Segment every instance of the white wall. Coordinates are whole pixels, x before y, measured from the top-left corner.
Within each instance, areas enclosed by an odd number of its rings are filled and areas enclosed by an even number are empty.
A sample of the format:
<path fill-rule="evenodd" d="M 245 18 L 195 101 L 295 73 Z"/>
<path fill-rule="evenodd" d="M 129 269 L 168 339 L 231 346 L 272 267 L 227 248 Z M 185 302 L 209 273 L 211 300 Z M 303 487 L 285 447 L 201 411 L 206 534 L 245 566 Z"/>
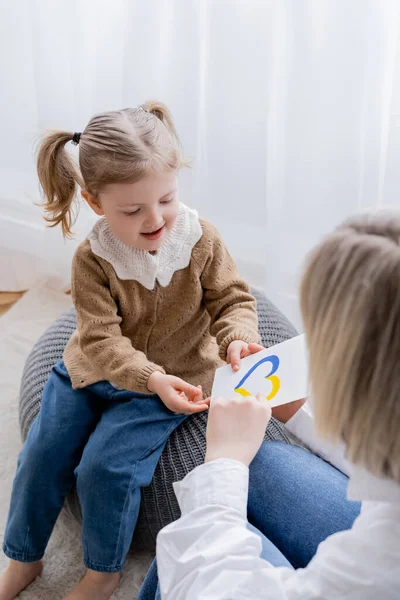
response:
<path fill-rule="evenodd" d="M 245 276 L 253 283 L 264 287 L 271 298 L 298 324 L 297 283 L 306 251 L 324 234 L 349 214 L 366 208 L 400 204 L 398 158 L 399 138 L 399 2 L 392 0 L 149 0 L 142 2 L 131 0 L 23 0 L 0 3 L 0 82 L 0 290 L 26 288 L 44 272 L 60 277 L 67 286 L 71 255 L 93 221 L 87 210 L 79 216 L 77 240 L 64 244 L 60 231 L 45 229 L 39 209 L 33 206 L 40 199 L 34 166 L 33 147 L 39 133 L 49 128 L 82 130 L 93 113 L 141 103 L 148 98 L 159 98 L 171 107 L 187 154 L 193 158 L 193 169 L 181 174 L 181 198 L 218 226 Z"/>

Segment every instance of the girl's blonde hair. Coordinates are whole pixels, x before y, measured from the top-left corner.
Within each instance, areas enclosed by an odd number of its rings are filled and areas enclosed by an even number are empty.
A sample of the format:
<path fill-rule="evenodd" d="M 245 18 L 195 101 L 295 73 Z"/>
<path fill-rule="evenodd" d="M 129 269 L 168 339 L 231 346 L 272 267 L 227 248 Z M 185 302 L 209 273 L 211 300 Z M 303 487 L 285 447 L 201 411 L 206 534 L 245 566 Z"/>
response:
<path fill-rule="evenodd" d="M 56 131 L 48 134 L 40 145 L 37 158 L 37 169 L 40 182 L 45 197 L 44 206 L 46 214 L 45 218 L 53 227 L 61 223 L 64 236 L 69 238 L 76 216 L 75 205 L 77 184 L 96 197 L 106 185 L 113 183 L 135 183 L 151 170 L 166 171 L 176 171 L 186 164 L 183 159 L 180 142 L 176 132 L 170 112 L 165 105 L 159 102 L 150 101 L 138 108 L 131 108 L 103 113 L 93 117 L 78 138 L 79 144 L 79 170 L 65 148 L 66 143 L 77 139 L 73 132 Z"/>
<path fill-rule="evenodd" d="M 380 215 L 366 216 L 350 220 L 329 236 L 311 253 L 301 285 L 301 307 L 310 355 L 310 376 L 314 402 L 316 424 L 320 432 L 328 438 L 345 441 L 347 447 L 348 457 L 353 463 L 361 465 L 377 476 L 389 478 L 400 483 L 400 239 L 400 216 Z"/>

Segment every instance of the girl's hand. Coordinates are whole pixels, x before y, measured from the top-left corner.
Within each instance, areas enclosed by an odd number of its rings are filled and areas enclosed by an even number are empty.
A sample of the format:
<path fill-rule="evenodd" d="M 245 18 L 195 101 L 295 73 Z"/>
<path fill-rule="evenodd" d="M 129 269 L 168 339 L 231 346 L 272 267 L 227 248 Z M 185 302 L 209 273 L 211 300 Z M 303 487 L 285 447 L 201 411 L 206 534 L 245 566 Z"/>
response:
<path fill-rule="evenodd" d="M 147 386 L 150 391 L 157 394 L 168 408 L 173 412 L 179 414 L 188 414 L 197 413 L 208 409 L 210 401 L 209 399 L 203 400 L 201 386 L 196 387 L 175 376 L 167 375 L 157 371 L 151 374 L 148 380 Z"/>
<path fill-rule="evenodd" d="M 271 409 L 267 401 L 260 394 L 256 397 L 249 396 L 243 397 L 237 395 L 230 398 L 217 398 L 212 401 L 209 412 L 206 436 L 206 452 L 205 463 L 220 458 L 228 458 L 238 460 L 248 466 L 261 446 L 267 425 L 271 417 Z"/>
<path fill-rule="evenodd" d="M 244 358 L 265 349 L 264 347 L 258 344 L 254 343 L 248 344 L 240 340 L 234 340 L 229 344 L 227 352 L 226 363 L 231 364 L 233 371 L 238 371 L 240 367 L 240 359 Z"/>

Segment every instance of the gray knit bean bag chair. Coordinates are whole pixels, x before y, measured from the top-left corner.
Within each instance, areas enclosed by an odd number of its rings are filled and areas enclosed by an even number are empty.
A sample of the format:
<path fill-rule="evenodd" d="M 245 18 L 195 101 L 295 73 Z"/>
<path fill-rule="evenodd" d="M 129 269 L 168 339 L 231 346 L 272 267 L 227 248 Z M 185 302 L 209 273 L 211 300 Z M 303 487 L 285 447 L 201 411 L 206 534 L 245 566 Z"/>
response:
<path fill-rule="evenodd" d="M 205 433 L 207 421 L 207 412 L 189 416 L 173 433 L 169 439 L 160 459 L 151 485 L 143 489 L 141 508 L 133 542 L 135 548 L 155 549 L 155 537 L 161 528 L 181 515 L 173 490 L 172 483 L 182 479 L 190 471 L 203 462 L 205 450 Z M 43 388 L 53 365 L 61 359 L 66 345 L 76 326 L 75 312 L 72 308 L 59 317 L 55 322 L 42 336 L 31 351 L 24 369 L 20 393 L 20 424 L 22 439 L 25 440 L 32 423 L 39 412 Z M 270 303 L 262 293 L 252 290 L 256 298 L 259 323 L 259 329 L 263 345 L 268 347 L 297 335 L 296 330 L 275 306 Z M 279 422 L 272 418 L 265 434 L 265 440 L 279 440 L 291 443 Z M 79 504 L 75 491 L 67 499 L 65 508 L 80 522 L 81 516 Z"/>

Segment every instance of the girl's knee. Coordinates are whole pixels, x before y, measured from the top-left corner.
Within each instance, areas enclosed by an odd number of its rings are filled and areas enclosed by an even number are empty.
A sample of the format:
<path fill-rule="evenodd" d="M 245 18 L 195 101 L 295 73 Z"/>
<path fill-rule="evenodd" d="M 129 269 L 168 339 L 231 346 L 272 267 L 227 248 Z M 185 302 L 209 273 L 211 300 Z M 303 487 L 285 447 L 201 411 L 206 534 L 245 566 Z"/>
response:
<path fill-rule="evenodd" d="M 43 438 L 37 438 L 28 443 L 25 444 L 19 455 L 17 465 L 19 470 L 24 470 L 27 475 L 34 475 L 37 471 L 44 472 L 49 468 L 53 471 L 53 462 L 51 458 L 54 454 L 54 447 L 50 440 Z"/>
<path fill-rule="evenodd" d="M 104 457 L 98 456 L 86 456 L 84 454 L 80 463 L 75 470 L 76 479 L 78 492 L 84 490 L 92 490 L 99 486 L 104 486 L 106 481 L 109 481 L 112 476 L 112 471 L 105 462 Z"/>
<path fill-rule="evenodd" d="M 86 497 L 93 494 L 101 493 L 106 487 L 115 489 L 122 489 L 126 492 L 129 490 L 135 477 L 135 468 L 133 464 L 128 461 L 124 464 L 120 463 L 118 465 L 108 461 L 106 456 L 98 453 L 84 453 L 81 461 L 75 470 L 76 483 L 78 494 Z"/>
<path fill-rule="evenodd" d="M 68 439 L 60 433 L 59 428 L 52 423 L 46 423 L 43 419 L 34 422 L 29 433 L 21 454 L 25 453 L 31 456 L 37 456 L 41 460 L 45 459 L 49 462 L 55 462 L 61 459 L 66 453 L 68 446 Z"/>

